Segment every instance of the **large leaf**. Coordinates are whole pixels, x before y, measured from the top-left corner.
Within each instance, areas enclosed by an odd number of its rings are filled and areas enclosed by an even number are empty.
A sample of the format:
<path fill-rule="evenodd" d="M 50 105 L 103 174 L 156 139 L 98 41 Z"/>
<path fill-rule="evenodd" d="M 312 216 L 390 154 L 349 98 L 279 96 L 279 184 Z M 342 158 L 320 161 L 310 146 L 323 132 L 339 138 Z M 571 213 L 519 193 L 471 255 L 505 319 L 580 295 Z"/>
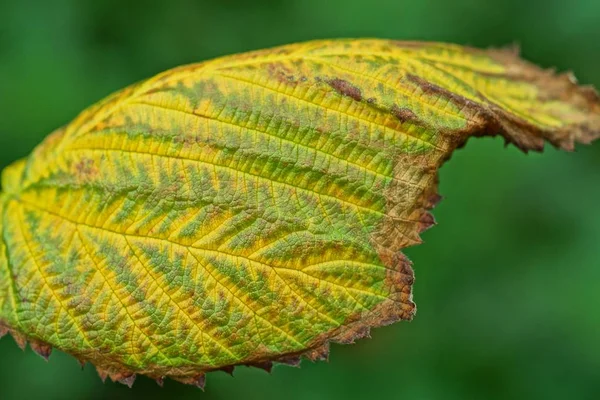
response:
<path fill-rule="evenodd" d="M 451 45 L 365 40 L 311 42 L 233 56 L 173 69 L 115 94 L 87 110 L 67 126 L 54 132 L 26 159 L 7 167 L 2 176 L 0 263 L 0 329 L 46 356 L 53 346 L 97 366 L 102 376 L 131 383 L 136 373 L 203 385 L 205 372 L 245 364 L 269 367 L 273 361 L 297 363 L 301 355 L 314 359 L 327 357 L 329 341 L 348 343 L 367 334 L 370 328 L 412 318 L 415 310 L 411 294 L 414 272 L 399 250 L 420 242 L 419 233 L 434 223 L 428 211 L 437 201 L 436 179 L 439 166 L 471 136 L 500 134 L 524 150 L 541 150 L 545 141 L 569 151 L 577 141 L 587 143 L 600 135 L 600 103 L 593 89 L 577 87 L 569 75 L 557 76 L 519 60 L 512 51 L 482 51 Z"/>

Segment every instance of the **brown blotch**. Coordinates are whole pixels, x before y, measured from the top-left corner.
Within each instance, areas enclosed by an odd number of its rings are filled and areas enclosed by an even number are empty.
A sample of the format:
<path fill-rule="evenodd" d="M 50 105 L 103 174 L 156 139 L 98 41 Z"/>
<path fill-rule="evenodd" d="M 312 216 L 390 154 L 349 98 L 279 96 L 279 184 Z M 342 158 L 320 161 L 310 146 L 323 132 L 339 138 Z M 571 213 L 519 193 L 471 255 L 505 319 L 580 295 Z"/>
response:
<path fill-rule="evenodd" d="M 357 101 L 362 101 L 362 94 L 360 89 L 349 82 L 345 80 L 337 78 L 326 80 L 326 81 L 334 90 L 340 94 L 351 98 Z"/>
<path fill-rule="evenodd" d="M 407 74 L 406 77 L 409 81 L 417 85 L 425 94 L 432 95 L 436 95 L 442 97 L 447 98 L 454 103 L 459 106 L 463 106 L 471 108 L 475 107 L 479 108 L 476 103 L 439 86 L 428 81 L 416 75 L 412 74 Z"/>
<path fill-rule="evenodd" d="M 501 123 L 501 119 L 512 120 L 511 122 L 528 125 L 523 121 L 519 121 L 514 117 L 509 115 L 498 108 L 493 106 L 489 108 L 455 93 L 413 74 L 407 74 L 406 78 L 428 95 L 437 96 L 447 99 L 459 108 L 468 122 L 465 128 L 453 131 L 446 131 L 444 138 L 448 143 L 452 149 L 459 148 L 465 144 L 467 139 L 471 136 L 481 136 L 494 135 L 503 130 L 510 134 L 511 129 L 506 124 Z M 532 143 L 527 146 L 519 146 L 517 141 L 513 141 L 519 148 L 532 147 L 539 148 L 539 139 L 534 147 Z M 481 103 L 487 103 L 485 97 L 478 92 L 475 93 L 481 98 Z M 500 117 L 496 112 L 504 114 Z M 451 152 L 446 155 L 449 159 Z M 525 130 L 525 125 L 521 127 Z M 436 170 L 439 165 L 435 166 Z"/>
<path fill-rule="evenodd" d="M 391 112 L 401 123 L 408 122 L 419 124 L 422 122 L 417 115 L 411 110 L 407 108 L 403 108 L 399 107 L 395 104 L 391 107 Z"/>

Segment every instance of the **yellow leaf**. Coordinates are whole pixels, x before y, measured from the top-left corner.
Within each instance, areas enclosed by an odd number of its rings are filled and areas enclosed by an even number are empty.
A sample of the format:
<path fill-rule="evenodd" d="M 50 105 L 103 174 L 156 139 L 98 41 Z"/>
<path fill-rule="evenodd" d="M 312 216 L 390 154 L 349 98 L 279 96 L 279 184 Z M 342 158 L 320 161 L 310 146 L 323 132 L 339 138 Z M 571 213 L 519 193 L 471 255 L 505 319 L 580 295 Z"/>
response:
<path fill-rule="evenodd" d="M 541 150 L 545 141 L 569 151 L 576 142 L 589 143 L 600 135 L 600 103 L 593 89 L 578 87 L 570 75 L 554 75 L 520 60 L 511 50 L 482 51 L 453 45 L 379 40 L 338 40 L 310 42 L 232 56 L 174 69 L 123 90 L 82 112 L 73 122 L 50 135 L 28 158 L 3 171 L 0 207 L 0 333 L 10 331 L 23 345 L 26 340 L 46 358 L 52 345 L 96 366 L 101 374 L 131 385 L 136 373 L 160 379 L 166 376 L 203 386 L 205 372 L 245 364 L 268 368 L 272 362 L 297 363 L 301 355 L 316 360 L 327 356 L 329 341 L 348 343 L 368 334 L 370 328 L 412 318 L 415 310 L 411 293 L 414 272 L 400 249 L 420 242 L 419 234 L 434 223 L 428 211 L 437 201 L 437 172 L 442 163 L 471 136 L 500 134 L 523 150 Z"/>

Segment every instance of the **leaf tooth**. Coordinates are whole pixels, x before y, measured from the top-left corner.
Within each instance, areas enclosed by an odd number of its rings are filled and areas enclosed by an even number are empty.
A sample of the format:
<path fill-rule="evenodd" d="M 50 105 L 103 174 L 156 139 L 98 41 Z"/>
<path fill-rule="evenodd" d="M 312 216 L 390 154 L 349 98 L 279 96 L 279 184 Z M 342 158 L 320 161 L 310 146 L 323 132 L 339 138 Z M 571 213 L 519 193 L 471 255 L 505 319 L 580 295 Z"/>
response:
<path fill-rule="evenodd" d="M 155 380 L 158 386 L 160 386 L 162 388 L 164 385 L 164 377 L 159 377 L 155 378 Z"/>
<path fill-rule="evenodd" d="M 27 345 L 27 340 L 25 336 L 17 332 L 11 330 L 10 333 L 17 345 L 24 351 Z"/>
<path fill-rule="evenodd" d="M 247 366 L 254 367 L 261 369 L 262 369 L 268 373 L 271 373 L 273 365 L 274 364 L 270 361 L 266 361 L 262 362 L 258 362 L 246 364 Z"/>
<path fill-rule="evenodd" d="M 206 382 L 206 377 L 204 373 L 194 376 L 190 377 L 176 376 L 170 377 L 173 379 L 179 382 L 190 385 L 193 385 L 199 388 L 204 391 L 205 386 Z"/>
<path fill-rule="evenodd" d="M 301 361 L 301 357 L 297 355 L 293 355 L 295 356 L 289 356 L 283 357 L 277 360 L 276 362 L 282 364 L 283 364 L 294 367 L 300 367 Z"/>
<path fill-rule="evenodd" d="M 327 361 L 329 356 L 329 343 L 325 343 L 325 344 L 321 346 L 311 350 L 306 353 L 305 356 L 310 360 L 314 362 L 319 361 Z"/>
<path fill-rule="evenodd" d="M 426 211 L 421 214 L 421 215 L 419 219 L 420 223 L 419 229 L 419 233 L 421 233 L 427 230 L 437 224 L 437 223 L 434 217 L 430 212 Z"/>
<path fill-rule="evenodd" d="M 432 193 L 427 200 L 426 207 L 426 208 L 431 209 L 432 209 L 436 206 L 443 200 L 443 196 L 437 193 Z"/>
<path fill-rule="evenodd" d="M 107 377 L 110 377 L 111 381 L 116 382 L 126 385 L 131 388 L 136 379 L 136 374 L 130 371 L 126 370 L 122 370 L 108 369 L 106 370 L 99 367 L 96 367 L 98 374 L 103 382 L 105 382 Z"/>
<path fill-rule="evenodd" d="M 231 365 L 227 366 L 225 366 L 218 369 L 216 370 L 218 371 L 222 371 L 232 376 L 233 376 L 235 368 L 235 366 Z"/>
<path fill-rule="evenodd" d="M 76 358 L 76 360 L 81 367 L 82 371 L 83 370 L 86 364 L 86 361 L 82 359 Z"/>
<path fill-rule="evenodd" d="M 104 384 L 109 374 L 107 371 L 102 369 L 98 367 L 96 367 L 97 372 L 99 376 Z"/>
<path fill-rule="evenodd" d="M 8 334 L 9 331 L 7 327 L 0 325 L 0 338 L 1 338 Z"/>
<path fill-rule="evenodd" d="M 47 362 L 52 352 L 52 347 L 49 345 L 41 342 L 35 341 L 31 341 L 30 344 L 31 349 L 37 354 L 43 358 L 44 358 Z"/>
<path fill-rule="evenodd" d="M 334 339 L 337 343 L 346 344 L 351 344 L 355 343 L 355 341 L 366 337 L 370 338 L 370 326 L 359 326 L 355 329 L 351 329 L 339 335 Z"/>
<path fill-rule="evenodd" d="M 206 383 L 206 378 L 205 374 L 204 374 L 197 376 L 196 380 L 194 384 L 203 391 L 204 391 Z"/>
<path fill-rule="evenodd" d="M 115 377 L 111 376 L 111 379 L 127 386 L 131 389 L 136 379 L 136 374 L 132 374 L 124 377 L 122 377 L 123 375 L 119 373 L 115 375 Z"/>

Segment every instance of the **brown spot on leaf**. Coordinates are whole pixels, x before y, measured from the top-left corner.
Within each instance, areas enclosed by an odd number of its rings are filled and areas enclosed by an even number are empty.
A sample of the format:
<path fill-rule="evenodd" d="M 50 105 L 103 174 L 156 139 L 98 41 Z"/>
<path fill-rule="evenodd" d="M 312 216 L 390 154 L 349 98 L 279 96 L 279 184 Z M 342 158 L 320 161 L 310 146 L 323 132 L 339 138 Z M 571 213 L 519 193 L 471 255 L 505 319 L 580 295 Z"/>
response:
<path fill-rule="evenodd" d="M 400 121 L 403 123 L 408 122 L 415 124 L 420 124 L 421 121 L 415 113 L 411 110 L 407 108 L 401 108 L 394 104 L 391 109 L 391 113 Z"/>
<path fill-rule="evenodd" d="M 357 101 L 362 101 L 362 94 L 360 89 L 349 82 L 345 80 L 336 78 L 325 81 L 334 89 L 334 90 L 340 94 L 351 98 Z"/>
<path fill-rule="evenodd" d="M 439 86 L 428 81 L 416 75 L 412 74 L 406 74 L 406 78 L 410 81 L 416 85 L 426 94 L 430 95 L 437 96 L 448 99 L 458 106 L 463 106 L 472 108 L 477 106 L 475 103 L 459 95 Z"/>

